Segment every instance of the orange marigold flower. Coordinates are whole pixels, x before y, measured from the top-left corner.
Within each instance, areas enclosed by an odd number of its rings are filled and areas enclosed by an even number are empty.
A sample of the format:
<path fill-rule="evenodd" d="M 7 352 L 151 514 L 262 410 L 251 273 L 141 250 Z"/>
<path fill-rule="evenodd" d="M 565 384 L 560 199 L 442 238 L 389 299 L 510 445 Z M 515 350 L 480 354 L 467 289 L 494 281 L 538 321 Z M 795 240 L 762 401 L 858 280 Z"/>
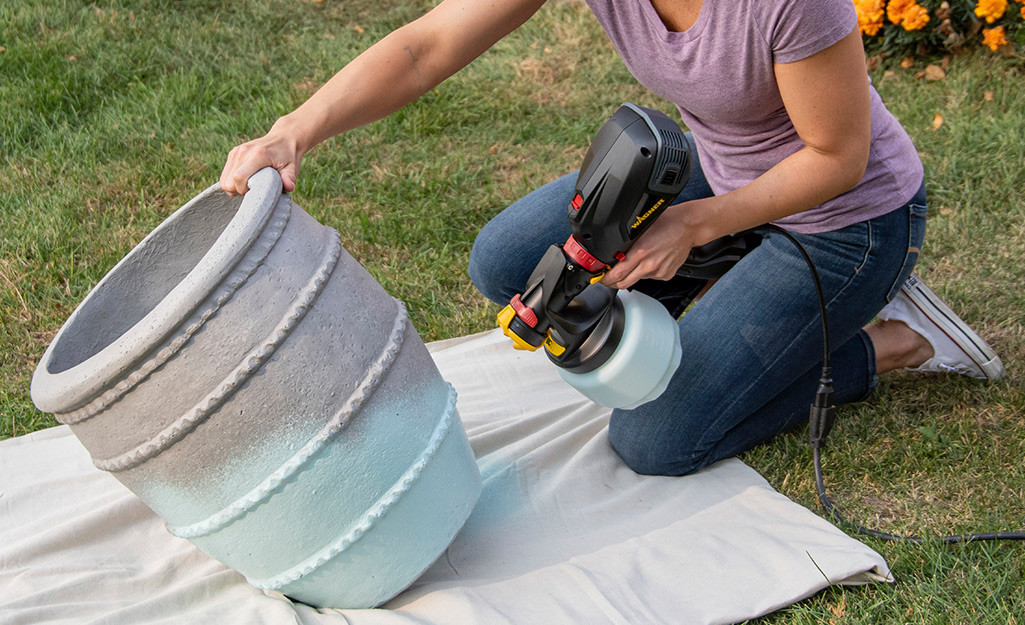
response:
<path fill-rule="evenodd" d="M 875 36 L 883 26 L 884 11 L 885 0 L 854 0 L 855 7 L 857 15 L 859 28 L 862 34 L 870 36 Z"/>
<path fill-rule="evenodd" d="M 914 0 L 892 0 L 887 7 L 887 16 L 892 23 L 902 25 L 905 29 L 909 31 L 922 29 L 930 20 L 927 9 L 919 4 Z"/>
<path fill-rule="evenodd" d="M 983 29 L 983 43 L 993 51 L 997 50 L 1008 43 L 1006 37 L 1004 26 L 999 26 L 991 29 Z"/>
<path fill-rule="evenodd" d="M 1024 21 L 1025 19 L 1025 5 L 1023 5 L 1021 9 L 1021 15 L 1023 19 Z"/>
<path fill-rule="evenodd" d="M 899 24 L 903 19 L 904 14 L 911 4 L 916 4 L 915 0 L 891 0 L 886 8 L 887 15 L 890 21 L 895 24 Z"/>
<path fill-rule="evenodd" d="M 903 26 L 906 30 L 910 31 L 919 30 L 925 27 L 930 21 L 928 10 L 920 5 L 916 5 L 916 10 L 905 15 Z"/>
<path fill-rule="evenodd" d="M 984 18 L 986 22 L 991 24 L 1003 16 L 1008 6 L 1008 0 L 978 0 L 974 12 L 977 17 Z"/>

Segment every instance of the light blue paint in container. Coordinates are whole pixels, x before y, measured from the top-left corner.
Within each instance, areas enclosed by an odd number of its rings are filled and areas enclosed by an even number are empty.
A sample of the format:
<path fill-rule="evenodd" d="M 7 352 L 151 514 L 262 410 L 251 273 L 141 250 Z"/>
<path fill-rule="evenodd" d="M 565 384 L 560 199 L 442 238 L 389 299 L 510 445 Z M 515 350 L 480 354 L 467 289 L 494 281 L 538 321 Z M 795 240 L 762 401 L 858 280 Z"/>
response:
<path fill-rule="evenodd" d="M 481 491 L 481 478 L 455 406 L 455 391 L 443 380 L 404 310 L 342 247 L 337 232 L 318 223 L 282 194 L 278 173 L 267 168 L 254 176 L 245 198 L 230 198 L 213 186 L 170 216 L 104 277 L 70 317 L 46 351 L 32 379 L 32 397 L 37 406 L 70 426 L 100 468 L 111 472 L 167 522 L 169 530 L 244 575 L 253 584 L 320 607 L 361 608 L 377 606 L 407 588 L 446 549 L 471 512 Z"/>

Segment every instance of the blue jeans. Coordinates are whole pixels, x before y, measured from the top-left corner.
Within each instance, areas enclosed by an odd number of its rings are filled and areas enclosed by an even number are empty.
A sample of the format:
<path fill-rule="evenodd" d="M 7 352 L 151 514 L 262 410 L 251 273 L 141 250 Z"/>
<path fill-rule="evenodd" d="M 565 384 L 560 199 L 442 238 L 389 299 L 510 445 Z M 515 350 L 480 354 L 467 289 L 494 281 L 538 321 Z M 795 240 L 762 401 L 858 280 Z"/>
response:
<path fill-rule="evenodd" d="M 676 475 L 690 474 L 716 461 L 742 453 L 806 422 L 820 374 L 823 347 L 818 305 L 809 269 L 794 245 L 778 233 L 767 232 L 762 242 L 719 280 L 679 321 L 683 360 L 662 396 L 633 410 L 614 410 L 608 431 L 612 447 L 632 469 L 641 474 Z M 875 355 L 871 340 L 862 329 L 897 292 L 914 267 L 924 236 L 927 209 L 924 185 L 909 202 L 888 214 L 834 231 L 810 235 L 793 233 L 807 249 L 818 270 L 827 303 L 835 397 L 837 405 L 865 399 L 877 385 Z M 575 172 L 537 189 L 499 214 L 480 231 L 470 255 L 469 273 L 480 292 L 502 306 L 523 289 L 533 268 L 550 245 L 564 243 L 571 233 L 565 211 L 577 176 Z M 697 162 L 691 178 L 676 203 L 713 195 Z"/>

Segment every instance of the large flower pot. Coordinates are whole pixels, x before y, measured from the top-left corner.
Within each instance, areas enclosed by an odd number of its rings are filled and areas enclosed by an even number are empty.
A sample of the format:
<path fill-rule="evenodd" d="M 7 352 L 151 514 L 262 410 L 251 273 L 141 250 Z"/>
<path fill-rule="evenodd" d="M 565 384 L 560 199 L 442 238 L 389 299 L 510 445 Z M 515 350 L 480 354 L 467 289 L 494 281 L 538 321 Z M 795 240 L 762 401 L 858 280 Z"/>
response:
<path fill-rule="evenodd" d="M 481 490 L 480 475 L 456 410 L 454 390 L 442 378 L 398 300 L 394 299 L 342 248 L 338 232 L 318 223 L 282 193 L 278 172 L 267 168 L 250 179 L 251 190 L 242 198 L 231 198 L 213 186 L 174 213 L 113 268 L 76 309 L 45 352 L 31 382 L 34 404 L 71 427 L 98 467 L 113 474 L 167 522 L 169 530 L 245 576 L 253 584 L 317 606 L 344 608 L 372 607 L 386 601 L 411 583 L 445 550 L 470 513 Z"/>

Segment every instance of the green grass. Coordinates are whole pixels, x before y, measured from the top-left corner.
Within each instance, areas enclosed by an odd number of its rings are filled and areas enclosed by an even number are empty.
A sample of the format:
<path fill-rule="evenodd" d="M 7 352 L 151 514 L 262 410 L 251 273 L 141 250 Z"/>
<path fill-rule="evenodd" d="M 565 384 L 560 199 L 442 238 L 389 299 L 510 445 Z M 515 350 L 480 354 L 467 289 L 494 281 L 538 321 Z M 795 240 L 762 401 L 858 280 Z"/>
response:
<path fill-rule="evenodd" d="M 429 7 L 426 2 L 148 0 L 94 2 L 5 0 L 0 12 L 0 439 L 56 425 L 34 409 L 27 393 L 31 372 L 57 328 L 104 273 L 177 207 L 217 180 L 226 153 L 237 142 L 260 135 L 369 43 Z M 918 68 L 872 71 L 876 86 L 915 139 L 927 171 L 932 212 L 919 274 L 993 344 L 1009 369 L 1007 379 L 988 386 L 961 378 L 888 375 L 871 401 L 842 409 L 825 458 L 826 483 L 840 508 L 855 520 L 890 531 L 930 535 L 977 530 L 1021 529 L 1025 523 L 1025 327 L 1025 198 L 1025 83 L 1020 62 L 982 52 L 954 59 L 944 81 L 916 79 Z M 633 82 L 582 3 L 551 3 L 536 18 L 434 92 L 390 118 L 328 142 L 306 157 L 295 198 L 311 215 L 341 231 L 346 246 L 394 295 L 407 301 L 414 323 L 426 341 L 491 329 L 496 308 L 475 292 L 464 270 L 474 235 L 484 222 L 521 194 L 578 166 L 593 133 L 622 100 L 670 109 Z M 893 545 L 866 540 L 891 562 L 896 583 L 853 589 L 831 589 L 763 620 L 770 623 L 1025 623 L 1025 548 L 1021 543 L 948 547 Z M 812 509 L 816 507 L 809 454 L 802 435 L 786 436 L 743 457 L 781 492 Z M 932 129 L 937 112 L 944 124 Z"/>

